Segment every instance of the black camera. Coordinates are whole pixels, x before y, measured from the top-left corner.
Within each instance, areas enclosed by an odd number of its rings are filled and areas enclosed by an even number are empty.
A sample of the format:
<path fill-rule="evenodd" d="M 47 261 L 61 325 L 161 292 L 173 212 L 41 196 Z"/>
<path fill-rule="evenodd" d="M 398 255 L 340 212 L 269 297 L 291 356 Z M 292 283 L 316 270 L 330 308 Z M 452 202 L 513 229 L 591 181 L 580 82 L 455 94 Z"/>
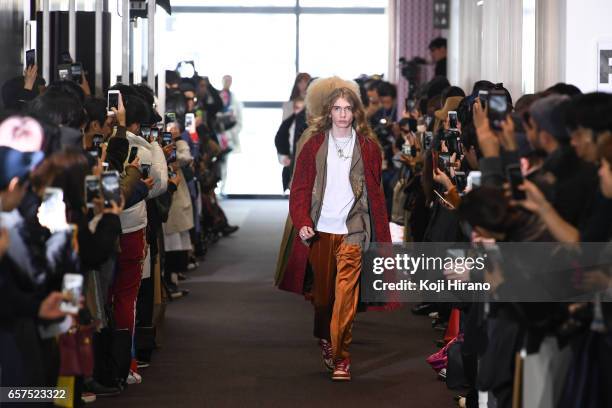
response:
<path fill-rule="evenodd" d="M 383 147 L 385 147 L 392 143 L 393 143 L 394 139 L 392 134 L 392 130 L 391 130 L 393 122 L 390 118 L 381 118 L 376 124 L 373 129 L 374 132 L 378 137 Z"/>
<path fill-rule="evenodd" d="M 461 134 L 459 131 L 450 129 L 450 130 L 443 132 L 441 136 L 441 140 L 444 140 L 450 154 L 456 153 L 459 158 L 463 153 L 463 149 L 462 145 Z"/>

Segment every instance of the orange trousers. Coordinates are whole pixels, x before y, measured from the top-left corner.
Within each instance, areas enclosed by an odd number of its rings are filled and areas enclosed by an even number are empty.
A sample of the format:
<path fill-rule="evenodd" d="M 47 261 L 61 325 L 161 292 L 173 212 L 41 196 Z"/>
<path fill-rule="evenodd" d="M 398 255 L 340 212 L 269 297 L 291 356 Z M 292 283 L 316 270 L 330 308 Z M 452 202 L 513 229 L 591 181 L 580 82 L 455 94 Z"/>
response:
<path fill-rule="evenodd" d="M 314 274 L 313 295 L 313 302 L 315 311 L 314 328 L 315 337 L 331 341 L 334 359 L 339 360 L 351 357 L 348 350 L 352 338 L 352 327 L 357 307 L 359 296 L 359 280 L 362 263 L 361 247 L 357 244 L 348 244 L 344 242 L 344 235 L 333 234 L 318 232 L 311 246 L 309 254 L 309 261 Z"/>

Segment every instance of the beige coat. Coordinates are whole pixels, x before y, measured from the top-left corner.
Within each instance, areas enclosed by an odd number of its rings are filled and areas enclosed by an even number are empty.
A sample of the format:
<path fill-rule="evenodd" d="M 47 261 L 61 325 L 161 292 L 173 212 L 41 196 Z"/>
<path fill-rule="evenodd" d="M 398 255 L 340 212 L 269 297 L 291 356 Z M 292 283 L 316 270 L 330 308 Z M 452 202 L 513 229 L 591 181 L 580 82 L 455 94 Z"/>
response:
<path fill-rule="evenodd" d="M 180 177 L 180 181 L 177 187 L 177 191 L 173 194 L 172 201 L 167 222 L 163 226 L 164 233 L 168 235 L 171 234 L 190 230 L 194 227 L 194 223 L 192 203 L 190 193 L 183 173 L 180 169 L 176 172 Z M 177 164 L 181 166 L 187 165 L 193 160 L 187 143 L 181 139 L 176 142 L 176 148 Z"/>

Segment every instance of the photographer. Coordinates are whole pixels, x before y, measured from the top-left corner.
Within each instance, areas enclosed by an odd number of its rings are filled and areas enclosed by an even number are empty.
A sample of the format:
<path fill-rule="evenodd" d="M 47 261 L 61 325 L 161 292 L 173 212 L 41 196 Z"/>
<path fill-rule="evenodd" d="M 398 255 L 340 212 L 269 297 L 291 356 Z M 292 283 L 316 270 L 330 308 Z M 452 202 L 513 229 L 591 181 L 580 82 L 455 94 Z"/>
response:
<path fill-rule="evenodd" d="M 435 64 L 435 68 L 434 75 L 437 76 L 447 77 L 447 40 L 441 37 L 437 37 L 430 42 L 428 47 L 430 54 L 431 59 L 433 64 Z"/>
<path fill-rule="evenodd" d="M 37 65 L 31 65 L 25 70 L 24 75 L 16 77 L 5 82 L 2 87 L 2 97 L 5 110 L 18 112 L 25 108 L 26 104 L 37 96 L 43 93 L 45 89 L 45 82 L 43 78 L 38 76 L 38 69 Z"/>

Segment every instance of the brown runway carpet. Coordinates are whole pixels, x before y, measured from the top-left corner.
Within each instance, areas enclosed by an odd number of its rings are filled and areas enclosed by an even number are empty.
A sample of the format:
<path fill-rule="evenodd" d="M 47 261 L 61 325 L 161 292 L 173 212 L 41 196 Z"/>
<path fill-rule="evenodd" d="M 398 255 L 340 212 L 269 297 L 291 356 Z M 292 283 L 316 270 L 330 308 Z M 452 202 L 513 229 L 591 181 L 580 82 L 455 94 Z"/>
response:
<path fill-rule="evenodd" d="M 412 408 L 453 407 L 455 392 L 448 390 L 425 361 L 426 357 L 437 350 L 433 341 L 442 334 L 432 330 L 428 318 L 412 316 L 409 304 L 396 312 L 371 312 L 359 314 L 354 327 L 352 352 L 353 360 L 352 369 L 353 381 L 349 383 L 332 383 L 322 364 L 316 340 L 312 336 L 312 312 L 310 304 L 298 296 L 277 290 L 272 284 L 277 253 L 288 206 L 287 200 L 226 200 L 221 202 L 232 224 L 241 225 L 238 232 L 212 246 L 198 269 L 189 273 L 189 279 L 181 284 L 192 291 L 189 295 L 168 305 L 162 347 L 154 354 L 151 367 L 141 370 L 144 383 L 131 386 L 118 397 L 99 399 L 91 406 L 100 407 L 335 407 L 408 407 Z"/>

